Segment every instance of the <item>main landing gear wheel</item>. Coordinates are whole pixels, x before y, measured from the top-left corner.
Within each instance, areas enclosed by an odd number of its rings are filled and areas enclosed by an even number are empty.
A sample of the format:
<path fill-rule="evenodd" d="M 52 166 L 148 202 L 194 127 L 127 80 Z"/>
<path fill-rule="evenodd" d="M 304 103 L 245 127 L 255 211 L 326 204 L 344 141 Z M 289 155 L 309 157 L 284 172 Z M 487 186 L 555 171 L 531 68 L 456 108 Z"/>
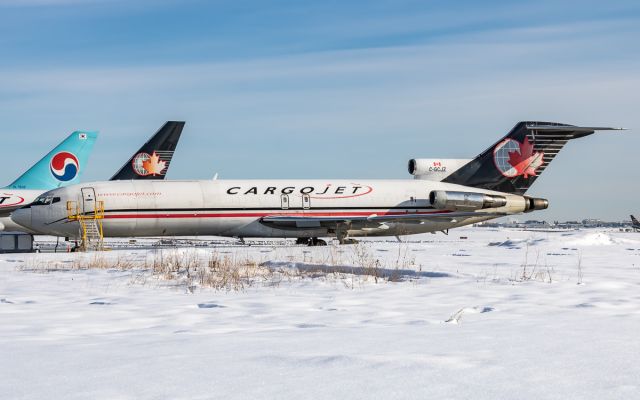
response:
<path fill-rule="evenodd" d="M 347 237 L 347 231 L 341 229 L 336 231 L 336 237 L 338 241 L 341 245 L 348 244 L 354 244 L 358 243 L 358 241 L 354 239 L 350 238 Z"/>
<path fill-rule="evenodd" d="M 298 245 L 319 246 L 326 246 L 327 242 L 321 239 L 315 238 L 297 238 L 296 240 L 296 244 Z"/>

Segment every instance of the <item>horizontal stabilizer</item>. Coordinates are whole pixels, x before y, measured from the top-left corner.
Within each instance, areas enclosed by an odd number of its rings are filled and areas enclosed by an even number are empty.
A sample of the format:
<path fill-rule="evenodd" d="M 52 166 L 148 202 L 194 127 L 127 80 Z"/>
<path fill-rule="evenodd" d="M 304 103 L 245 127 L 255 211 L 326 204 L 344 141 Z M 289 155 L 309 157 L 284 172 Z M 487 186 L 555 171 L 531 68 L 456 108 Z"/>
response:
<path fill-rule="evenodd" d="M 566 131 L 588 132 L 611 130 L 618 131 L 622 130 L 626 130 L 626 128 L 618 127 L 587 127 L 569 126 L 547 125 L 528 125 L 527 127 L 531 129 L 540 130 Z"/>

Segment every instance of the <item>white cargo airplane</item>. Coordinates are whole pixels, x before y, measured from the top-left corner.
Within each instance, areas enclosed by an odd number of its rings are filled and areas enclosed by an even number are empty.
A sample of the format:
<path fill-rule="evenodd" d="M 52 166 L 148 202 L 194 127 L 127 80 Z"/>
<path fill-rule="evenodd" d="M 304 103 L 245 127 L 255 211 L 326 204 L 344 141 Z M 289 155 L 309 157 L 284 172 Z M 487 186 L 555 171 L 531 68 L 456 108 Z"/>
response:
<path fill-rule="evenodd" d="M 45 196 L 62 200 L 52 204 L 27 206 L 15 212 L 12 217 L 18 223 L 41 233 L 76 238 L 80 236 L 80 224 L 67 218 L 67 201 L 77 202 L 85 215 L 94 213 L 96 200 L 104 202 L 103 232 L 105 237 L 181 236 L 213 235 L 244 238 L 251 237 L 298 238 L 298 243 L 325 244 L 319 237 L 335 237 L 342 243 L 352 241 L 351 237 L 403 235 L 442 231 L 503 216 L 548 208 L 548 200 L 523 195 L 569 140 L 589 135 L 598 130 L 610 130 L 619 128 L 583 127 L 547 122 L 519 122 L 508 134 L 475 158 L 438 181 L 423 179 L 403 180 L 239 180 L 183 181 L 131 181 L 86 183 L 50 191 Z M 417 178 L 429 174 L 429 161 L 413 160 L 409 169 Z"/>

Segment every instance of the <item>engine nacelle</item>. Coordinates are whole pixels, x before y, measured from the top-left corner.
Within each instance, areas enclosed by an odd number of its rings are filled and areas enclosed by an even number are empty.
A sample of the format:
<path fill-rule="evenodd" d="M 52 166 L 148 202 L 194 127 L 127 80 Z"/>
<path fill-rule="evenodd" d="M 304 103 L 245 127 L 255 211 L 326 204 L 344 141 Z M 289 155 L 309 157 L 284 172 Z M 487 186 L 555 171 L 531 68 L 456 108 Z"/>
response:
<path fill-rule="evenodd" d="M 408 170 L 410 174 L 415 176 L 415 179 L 422 179 L 440 181 L 471 161 L 470 159 L 411 159 L 408 164 Z"/>
<path fill-rule="evenodd" d="M 547 209 L 549 205 L 549 201 L 547 199 L 539 198 L 533 198 L 526 196 L 524 196 L 526 202 L 525 204 L 525 208 L 524 212 L 530 212 L 534 211 Z"/>
<path fill-rule="evenodd" d="M 497 208 L 507 206 L 507 198 L 503 196 L 471 192 L 447 191 L 432 191 L 429 196 L 430 204 L 437 209 L 444 209 L 452 211 L 471 211 L 489 208 Z"/>
<path fill-rule="evenodd" d="M 430 204 L 437 209 L 443 209 L 453 211 L 472 211 L 491 208 L 503 208 L 499 211 L 510 213 L 530 212 L 547 209 L 549 205 L 548 199 L 530 197 L 506 193 L 503 195 L 498 195 L 472 192 L 450 191 L 432 191 L 429 196 Z"/>

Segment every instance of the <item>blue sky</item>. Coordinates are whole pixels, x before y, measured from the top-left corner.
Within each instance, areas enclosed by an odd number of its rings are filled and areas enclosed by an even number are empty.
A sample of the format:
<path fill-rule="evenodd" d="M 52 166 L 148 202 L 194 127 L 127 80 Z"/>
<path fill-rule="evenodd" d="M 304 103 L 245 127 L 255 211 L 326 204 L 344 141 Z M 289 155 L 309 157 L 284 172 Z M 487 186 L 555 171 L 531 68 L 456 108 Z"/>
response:
<path fill-rule="evenodd" d="M 321 2 L 281 1 L 259 2 L 178 0 L 0 0 L 0 110 L 4 181 L 8 183 L 69 132 L 78 128 L 102 132 L 85 180 L 106 179 L 167 119 L 188 121 L 169 175 L 173 179 L 208 178 L 219 172 L 221 178 L 407 178 L 406 161 L 414 157 L 470 158 L 479 153 L 521 120 L 546 120 L 576 124 L 624 126 L 633 129 L 626 134 L 601 134 L 570 143 L 536 183 L 530 193 L 551 199 L 552 208 L 535 216 L 548 219 L 593 217 L 618 220 L 640 210 L 636 153 L 640 143 L 640 4 L 636 1 L 533 1 L 325 1 Z"/>

